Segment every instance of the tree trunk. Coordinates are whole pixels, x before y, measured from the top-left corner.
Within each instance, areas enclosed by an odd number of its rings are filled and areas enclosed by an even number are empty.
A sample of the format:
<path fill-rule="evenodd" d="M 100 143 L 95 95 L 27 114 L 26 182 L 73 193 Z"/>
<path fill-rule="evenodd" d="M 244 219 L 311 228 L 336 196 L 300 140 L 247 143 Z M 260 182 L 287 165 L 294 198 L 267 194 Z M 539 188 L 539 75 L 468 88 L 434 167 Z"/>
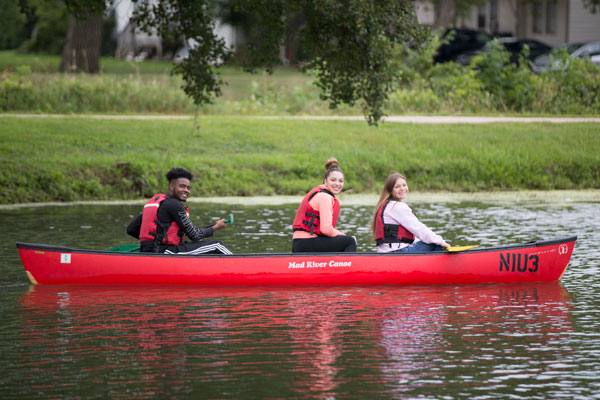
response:
<path fill-rule="evenodd" d="M 103 19 L 101 15 L 90 15 L 79 20 L 75 16 L 71 16 L 65 45 L 63 49 L 62 58 L 60 68 L 60 72 L 79 72 L 98 73 L 100 69 L 99 61 L 102 32 Z"/>

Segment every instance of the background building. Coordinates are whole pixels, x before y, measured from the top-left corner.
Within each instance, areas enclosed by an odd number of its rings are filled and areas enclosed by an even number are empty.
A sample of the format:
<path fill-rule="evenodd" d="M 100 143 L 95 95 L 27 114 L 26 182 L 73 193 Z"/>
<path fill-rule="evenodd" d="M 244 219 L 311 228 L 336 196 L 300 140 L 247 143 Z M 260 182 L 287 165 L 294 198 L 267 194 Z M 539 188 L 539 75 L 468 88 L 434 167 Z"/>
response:
<path fill-rule="evenodd" d="M 489 33 L 500 36 L 514 36 L 522 38 L 536 39 L 554 46 L 569 42 L 582 42 L 600 40 L 600 12 L 593 13 L 590 8 L 586 8 L 583 0 L 532 1 L 514 0 L 487 0 L 484 5 L 469 7 L 461 16 L 456 10 L 453 2 L 416 1 L 416 7 L 417 17 L 422 24 L 435 28 L 451 26 L 483 30 Z"/>

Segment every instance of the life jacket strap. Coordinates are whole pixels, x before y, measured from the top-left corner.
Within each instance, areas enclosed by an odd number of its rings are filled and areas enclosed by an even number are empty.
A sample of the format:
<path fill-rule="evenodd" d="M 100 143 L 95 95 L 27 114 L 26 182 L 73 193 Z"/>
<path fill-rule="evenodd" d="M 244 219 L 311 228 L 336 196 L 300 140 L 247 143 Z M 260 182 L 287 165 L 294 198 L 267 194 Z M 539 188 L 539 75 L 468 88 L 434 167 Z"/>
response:
<path fill-rule="evenodd" d="M 310 219 L 308 220 L 303 220 L 303 223 L 311 227 L 310 229 L 310 233 L 311 235 L 314 234 L 314 229 L 317 225 L 314 221 L 317 219 L 319 219 L 319 216 L 315 214 L 310 212 L 306 212 L 306 216 L 310 217 Z"/>

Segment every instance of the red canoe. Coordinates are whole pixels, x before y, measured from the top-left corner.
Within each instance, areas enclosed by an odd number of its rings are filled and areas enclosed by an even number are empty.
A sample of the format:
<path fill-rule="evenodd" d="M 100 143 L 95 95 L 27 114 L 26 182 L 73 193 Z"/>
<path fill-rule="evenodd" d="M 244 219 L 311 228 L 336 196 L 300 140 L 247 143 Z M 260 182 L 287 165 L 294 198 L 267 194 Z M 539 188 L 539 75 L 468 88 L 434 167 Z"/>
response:
<path fill-rule="evenodd" d="M 113 284 L 142 285 L 388 285 L 457 284 L 544 282 L 559 280 L 567 268 L 577 237 L 564 238 L 491 248 L 478 248 L 456 253 L 443 252 L 394 254 L 358 253 L 257 254 L 184 256 L 144 253 L 129 253 L 110 251 L 82 250 L 56 246 L 25 243 L 16 243 L 29 280 L 35 284 Z"/>

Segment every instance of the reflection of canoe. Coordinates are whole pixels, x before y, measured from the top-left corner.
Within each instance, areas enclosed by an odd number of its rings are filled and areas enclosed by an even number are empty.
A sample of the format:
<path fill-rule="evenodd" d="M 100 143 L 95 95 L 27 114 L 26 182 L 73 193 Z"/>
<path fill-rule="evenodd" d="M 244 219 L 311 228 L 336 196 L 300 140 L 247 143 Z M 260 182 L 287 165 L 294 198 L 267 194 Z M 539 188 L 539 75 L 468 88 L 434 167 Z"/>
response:
<path fill-rule="evenodd" d="M 295 287 L 251 286 L 246 287 L 87 285 L 32 285 L 19 299 L 18 341 L 25 344 L 18 347 L 16 364 L 25 366 L 26 387 L 48 397 L 63 397 L 75 377 L 79 386 L 92 386 L 96 393 L 110 397 L 124 388 L 147 397 L 172 398 L 181 393 L 193 393 L 186 397 L 230 398 L 234 381 L 235 398 L 254 398 L 261 387 L 272 388 L 282 398 L 344 398 L 354 398 L 357 390 L 369 398 L 417 398 L 424 383 L 426 392 L 439 381 L 460 385 L 457 369 L 469 369 L 470 375 L 494 373 L 494 378 L 528 383 L 545 379 L 542 384 L 560 385 L 562 376 L 556 373 L 557 360 L 569 360 L 573 351 L 568 344 L 573 335 L 572 302 L 566 289 L 558 282 L 483 285 L 463 285 L 323 287 L 309 286 Z M 521 368 L 523 376 L 515 377 L 515 368 L 531 366 L 535 362 L 544 368 Z M 18 389 L 23 379 L 7 381 Z M 508 367 L 493 368 L 501 363 Z M 282 385 L 273 384 L 274 378 Z"/>
<path fill-rule="evenodd" d="M 85 250 L 39 244 L 17 243 L 22 262 L 32 283 L 43 284 L 149 284 L 172 285 L 311 285 L 456 284 L 534 282 L 556 281 L 562 276 L 568 264 L 577 237 L 571 237 L 492 248 L 481 248 L 455 253 L 385 254 L 365 253 L 261 254 L 185 256 L 143 253 Z"/>

